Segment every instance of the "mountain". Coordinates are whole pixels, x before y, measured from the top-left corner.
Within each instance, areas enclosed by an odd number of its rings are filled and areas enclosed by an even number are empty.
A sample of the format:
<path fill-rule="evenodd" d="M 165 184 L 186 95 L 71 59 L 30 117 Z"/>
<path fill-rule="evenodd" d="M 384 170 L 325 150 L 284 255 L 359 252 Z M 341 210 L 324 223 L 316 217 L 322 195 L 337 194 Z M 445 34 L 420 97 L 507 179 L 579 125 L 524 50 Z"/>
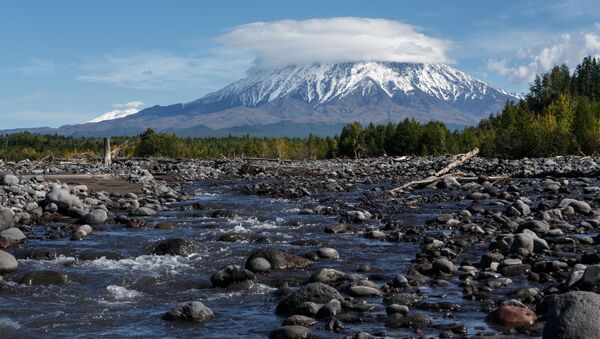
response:
<path fill-rule="evenodd" d="M 120 118 L 107 120 L 96 118 L 97 122 L 64 126 L 56 129 L 55 133 L 70 135 L 93 135 L 136 134 L 148 128 L 152 128 L 190 136 L 208 136 L 238 134 L 305 136 L 310 132 L 317 134 L 330 134 L 348 122 L 377 123 L 396 122 L 407 117 L 412 117 L 423 122 L 434 120 L 442 121 L 453 127 L 459 127 L 476 123 L 483 118 L 500 111 L 507 100 L 518 100 L 518 96 L 487 84 L 445 64 L 423 64 L 380 62 L 357 62 L 349 63 L 302 66 L 290 66 L 274 70 L 253 71 L 245 78 L 192 102 L 167 106 L 154 106 Z"/>

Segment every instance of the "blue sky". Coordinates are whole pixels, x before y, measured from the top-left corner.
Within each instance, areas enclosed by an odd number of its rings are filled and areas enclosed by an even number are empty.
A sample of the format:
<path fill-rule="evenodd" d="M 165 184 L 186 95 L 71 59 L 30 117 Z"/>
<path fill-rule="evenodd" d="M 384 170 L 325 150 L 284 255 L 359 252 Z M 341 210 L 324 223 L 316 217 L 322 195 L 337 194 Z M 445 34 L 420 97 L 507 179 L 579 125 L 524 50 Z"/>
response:
<path fill-rule="evenodd" d="M 496 86 L 519 92 L 525 91 L 533 75 L 544 71 L 558 63 L 576 64 L 583 56 L 600 54 L 600 19 L 597 15 L 598 0 L 538 1 L 312 1 L 235 1 L 231 0 L 209 1 L 15 1 L 0 2 L 0 128 L 52 126 L 84 122 L 109 111 L 135 110 L 154 105 L 191 101 L 244 76 L 249 68 L 257 65 L 268 67 L 288 61 L 297 62 L 299 52 L 307 60 L 331 60 L 338 48 L 348 54 L 364 51 L 365 44 L 354 38 L 358 31 L 364 31 L 369 47 L 368 58 L 405 58 L 401 54 L 388 53 L 391 45 L 400 40 L 408 45 L 414 41 L 422 51 L 421 60 L 442 61 Z M 358 19 L 334 20 L 343 17 L 387 19 L 374 23 Z M 335 47 L 324 53 L 323 44 Z M 285 41 L 292 41 L 295 47 L 286 47 Z"/>

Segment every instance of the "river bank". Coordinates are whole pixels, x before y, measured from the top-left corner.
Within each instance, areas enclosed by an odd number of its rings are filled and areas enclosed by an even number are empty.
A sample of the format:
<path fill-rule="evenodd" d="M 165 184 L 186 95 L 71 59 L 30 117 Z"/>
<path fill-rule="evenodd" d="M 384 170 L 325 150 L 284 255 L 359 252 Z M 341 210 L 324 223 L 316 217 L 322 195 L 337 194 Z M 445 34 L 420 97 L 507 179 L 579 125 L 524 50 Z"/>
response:
<path fill-rule="evenodd" d="M 509 160 L 473 158 L 433 185 L 400 191 L 393 191 L 404 183 L 430 176 L 453 160 L 448 157 L 398 158 L 393 157 L 352 160 L 292 161 L 247 160 L 179 161 L 117 160 L 110 168 L 76 161 L 57 163 L 0 163 L 0 231 L 2 284 L 0 309 L 18 310 L 0 312 L 0 326 L 14 337 L 47 335 L 54 336 L 120 336 L 136 333 L 146 336 L 261 337 L 379 337 L 435 336 L 542 335 L 547 317 L 553 317 L 548 331 L 593 331 L 595 324 L 580 324 L 572 318 L 560 317 L 566 307 L 580 307 L 573 317 L 594 312 L 594 305 L 577 302 L 582 295 L 566 291 L 597 291 L 598 245 L 598 204 L 600 159 L 585 157 Z M 32 322 L 27 320 L 41 304 L 48 309 Z M 83 319 L 89 325 L 83 330 L 74 322 Z M 81 318 L 65 320 L 64 314 Z M 501 175 L 506 180 L 490 180 Z"/>

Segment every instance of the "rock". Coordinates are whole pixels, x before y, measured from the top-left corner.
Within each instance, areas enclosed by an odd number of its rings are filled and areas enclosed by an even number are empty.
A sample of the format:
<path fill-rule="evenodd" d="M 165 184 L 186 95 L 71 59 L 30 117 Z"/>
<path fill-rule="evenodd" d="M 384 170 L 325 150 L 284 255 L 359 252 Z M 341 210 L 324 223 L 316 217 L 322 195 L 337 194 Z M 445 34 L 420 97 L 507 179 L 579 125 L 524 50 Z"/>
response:
<path fill-rule="evenodd" d="M 386 307 L 386 312 L 389 316 L 390 315 L 394 313 L 399 313 L 405 316 L 409 313 L 409 309 L 407 306 L 403 305 L 395 304 L 391 304 Z"/>
<path fill-rule="evenodd" d="M 129 213 L 130 216 L 153 216 L 157 214 L 158 212 L 155 210 L 151 208 L 147 207 L 140 207 Z"/>
<path fill-rule="evenodd" d="M 261 273 L 270 271 L 272 267 L 269 261 L 264 258 L 260 257 L 258 257 L 251 260 L 247 263 L 247 267 L 250 271 L 258 273 Z"/>
<path fill-rule="evenodd" d="M 78 197 L 71 195 L 69 191 L 66 189 L 55 187 L 46 195 L 45 202 L 46 205 L 54 203 L 57 206 L 59 210 L 66 210 L 71 207 L 81 207 L 81 202 Z"/>
<path fill-rule="evenodd" d="M 2 176 L 2 184 L 5 185 L 15 185 L 19 184 L 19 178 L 14 175 L 10 174 L 6 174 Z"/>
<path fill-rule="evenodd" d="M 319 248 L 317 252 L 317 253 L 320 258 L 329 259 L 339 259 L 340 257 L 338 251 L 332 248 Z"/>
<path fill-rule="evenodd" d="M 513 253 L 519 253 L 523 252 L 527 254 L 531 254 L 534 253 L 534 243 L 533 238 L 530 234 L 519 233 L 514 236 L 510 251 Z"/>
<path fill-rule="evenodd" d="M 303 302 L 292 310 L 292 314 L 302 315 L 310 317 L 316 317 L 318 313 L 318 312 L 322 307 L 324 305 L 311 302 Z"/>
<path fill-rule="evenodd" d="M 288 315 L 296 307 L 305 302 L 311 302 L 323 304 L 327 303 L 333 299 L 341 301 L 342 297 L 336 289 L 322 283 L 314 282 L 316 283 L 310 283 L 302 287 L 285 298 L 279 303 L 276 309 L 276 313 L 282 315 Z"/>
<path fill-rule="evenodd" d="M 282 325 L 285 326 L 301 326 L 308 327 L 313 326 L 317 324 L 317 321 L 313 318 L 302 315 L 292 315 L 284 320 Z"/>
<path fill-rule="evenodd" d="M 375 288 L 367 286 L 353 286 L 349 289 L 349 293 L 353 296 L 358 297 L 370 297 L 379 296 L 382 294 L 381 291 Z"/>
<path fill-rule="evenodd" d="M 269 339 L 306 339 L 311 337 L 311 332 L 307 327 L 301 326 L 284 326 L 272 331 L 269 335 Z"/>
<path fill-rule="evenodd" d="M 157 255 L 171 255 L 188 256 L 194 253 L 197 253 L 201 251 L 200 245 L 193 241 L 187 239 L 177 238 L 173 238 L 171 239 L 166 239 L 156 242 L 151 248 L 150 253 Z"/>
<path fill-rule="evenodd" d="M 587 202 L 574 199 L 567 198 L 563 200 L 558 204 L 558 208 L 563 208 L 568 206 L 572 207 L 575 211 L 575 212 L 586 215 L 590 214 L 592 212 L 592 208 L 591 207 Z"/>
<path fill-rule="evenodd" d="M 330 284 L 335 282 L 345 277 L 346 275 L 344 272 L 337 270 L 329 268 L 320 269 L 313 274 L 310 279 L 311 282 L 318 282 L 326 284 Z"/>
<path fill-rule="evenodd" d="M 494 316 L 497 322 L 505 327 L 514 328 L 532 324 L 537 320 L 537 316 L 535 312 L 528 308 L 519 307 L 515 306 L 503 305 L 496 312 Z"/>
<path fill-rule="evenodd" d="M 353 229 L 352 226 L 345 224 L 336 224 L 338 225 L 334 225 L 326 227 L 324 231 L 326 233 L 338 234 L 339 233 L 353 233 Z"/>
<path fill-rule="evenodd" d="M 181 321 L 187 321 L 197 323 L 204 323 L 214 317 L 214 314 L 211 309 L 205 306 L 202 302 L 198 301 L 191 301 L 179 303 L 176 307 L 165 314 L 162 319 L 170 321 L 180 320 Z"/>
<path fill-rule="evenodd" d="M 6 244 L 15 245 L 13 244 L 18 244 L 26 240 L 26 237 L 20 229 L 16 228 L 13 227 L 2 231 L 0 233 L 0 246 L 4 246 Z M 10 246 L 5 246 L 8 247 Z"/>
<path fill-rule="evenodd" d="M 250 271 L 245 269 L 239 265 L 230 265 L 220 270 L 214 274 L 211 278 L 211 282 L 214 287 L 226 288 L 231 289 L 242 289 L 249 288 L 252 283 L 252 281 L 256 279 L 256 276 Z"/>
<path fill-rule="evenodd" d="M 16 224 L 16 218 L 15 214 L 11 209 L 3 207 L 0 206 L 0 231 L 14 227 Z"/>
<path fill-rule="evenodd" d="M 18 267 L 18 263 L 14 256 L 4 251 L 0 250 L 0 273 L 6 273 L 16 271 L 17 267 Z"/>
<path fill-rule="evenodd" d="M 530 230 L 536 233 L 537 234 L 543 234 L 549 231 L 550 230 L 550 226 L 546 221 L 536 220 L 531 220 L 525 222 L 518 227 L 517 232 L 519 233 L 526 229 Z"/>
<path fill-rule="evenodd" d="M 501 273 L 505 276 L 514 276 L 525 275 L 529 273 L 532 267 L 528 264 L 515 264 L 517 265 L 504 266 L 501 271 Z"/>
<path fill-rule="evenodd" d="M 597 285 L 600 284 L 600 265 L 589 265 L 585 270 L 580 280 L 579 281 L 580 284 L 587 287 L 592 287 Z"/>
<path fill-rule="evenodd" d="M 212 218 L 233 218 L 237 216 L 237 213 L 233 212 L 235 211 L 221 210 L 215 210 L 211 215 Z"/>
<path fill-rule="evenodd" d="M 329 318 L 338 314 L 342 311 L 342 307 L 340 301 L 335 299 L 333 299 L 321 307 L 317 313 L 317 317 L 321 319 Z"/>
<path fill-rule="evenodd" d="M 39 271 L 29 272 L 24 275 L 20 280 L 20 284 L 31 285 L 54 285 L 68 283 L 69 279 L 67 275 L 61 272 L 45 270 L 43 271 Z"/>
<path fill-rule="evenodd" d="M 445 258 L 441 258 L 436 260 L 432 263 L 432 268 L 438 273 L 442 273 L 451 274 L 455 273 L 457 270 L 453 263 Z"/>
<path fill-rule="evenodd" d="M 44 208 L 44 210 L 50 213 L 54 213 L 58 211 L 59 208 L 58 207 L 55 203 L 48 203 Z"/>
<path fill-rule="evenodd" d="M 597 338 L 600 331 L 600 322 L 595 320 L 600 319 L 600 294 L 589 292 L 578 291 L 552 296 L 548 300 L 548 309 L 546 315 L 546 321 L 543 332 L 543 338 L 548 339 L 570 338 L 577 339 Z"/>
<path fill-rule="evenodd" d="M 302 257 L 290 254 L 279 250 L 275 248 L 270 247 L 268 248 L 259 249 L 251 253 L 249 257 L 246 262 L 245 268 L 251 269 L 250 262 L 255 258 L 264 258 L 272 265 L 270 266 L 274 269 L 305 268 L 313 263 L 313 261 L 306 259 Z"/>
<path fill-rule="evenodd" d="M 443 183 L 445 188 L 457 188 L 461 187 L 461 184 L 459 183 L 455 177 L 449 176 L 447 176 L 443 178 Z"/>
<path fill-rule="evenodd" d="M 392 313 L 389 317 L 386 326 L 393 328 L 399 328 L 403 327 L 405 328 L 422 329 L 428 325 L 432 322 L 430 318 L 424 314 L 418 313 L 412 314 L 405 316 L 400 313 Z"/>
<path fill-rule="evenodd" d="M 90 212 L 78 221 L 83 224 L 89 224 L 96 225 L 105 223 L 108 218 L 106 211 L 105 211 L 101 209 L 97 209 Z"/>
<path fill-rule="evenodd" d="M 242 234 L 232 233 L 230 234 L 224 234 L 220 236 L 219 235 L 218 241 L 227 242 L 237 242 L 248 241 L 248 238 L 244 235 Z"/>
<path fill-rule="evenodd" d="M 565 287 L 568 289 L 580 281 L 583 276 L 585 271 L 587 268 L 585 265 L 581 264 L 576 264 L 571 271 L 568 276 L 564 283 Z"/>

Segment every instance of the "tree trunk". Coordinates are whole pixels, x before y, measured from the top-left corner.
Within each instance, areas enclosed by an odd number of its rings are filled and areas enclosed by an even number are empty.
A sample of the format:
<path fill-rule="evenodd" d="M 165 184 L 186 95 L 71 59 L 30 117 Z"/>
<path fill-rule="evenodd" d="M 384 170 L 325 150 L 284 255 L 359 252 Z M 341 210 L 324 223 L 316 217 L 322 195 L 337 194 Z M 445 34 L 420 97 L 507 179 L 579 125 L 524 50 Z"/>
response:
<path fill-rule="evenodd" d="M 105 165 L 109 165 L 109 167 L 112 163 L 111 154 L 111 149 L 110 138 L 104 138 L 104 155 L 102 163 Z"/>

